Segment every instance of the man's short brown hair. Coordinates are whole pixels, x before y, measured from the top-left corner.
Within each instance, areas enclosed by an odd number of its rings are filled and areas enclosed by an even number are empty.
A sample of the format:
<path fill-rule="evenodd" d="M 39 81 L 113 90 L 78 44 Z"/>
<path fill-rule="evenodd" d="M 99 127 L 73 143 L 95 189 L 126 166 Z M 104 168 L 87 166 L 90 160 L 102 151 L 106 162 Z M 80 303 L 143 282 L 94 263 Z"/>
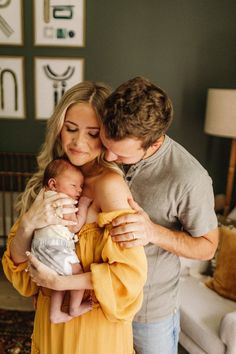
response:
<path fill-rule="evenodd" d="M 136 77 L 119 86 L 106 100 L 104 114 L 102 118 L 106 136 L 110 139 L 118 141 L 128 137 L 131 138 L 136 138 L 142 141 L 142 148 L 146 149 L 158 140 L 167 130 L 171 124 L 173 113 L 173 109 L 171 101 L 163 90 L 156 86 L 148 80 L 142 77 Z"/>

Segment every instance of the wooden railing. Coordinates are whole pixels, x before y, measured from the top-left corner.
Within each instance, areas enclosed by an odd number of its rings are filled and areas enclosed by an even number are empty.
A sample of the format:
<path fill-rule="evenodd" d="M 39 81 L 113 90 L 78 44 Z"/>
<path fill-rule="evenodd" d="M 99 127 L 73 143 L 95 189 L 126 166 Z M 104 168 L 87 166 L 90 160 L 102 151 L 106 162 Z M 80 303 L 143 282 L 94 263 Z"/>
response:
<path fill-rule="evenodd" d="M 27 153 L 10 153 L 0 152 L 0 246 L 5 246 L 7 234 L 17 218 L 17 214 L 14 207 L 15 202 L 17 197 L 25 188 L 26 184 L 28 180 L 32 175 L 36 168 L 36 160 L 35 155 Z"/>

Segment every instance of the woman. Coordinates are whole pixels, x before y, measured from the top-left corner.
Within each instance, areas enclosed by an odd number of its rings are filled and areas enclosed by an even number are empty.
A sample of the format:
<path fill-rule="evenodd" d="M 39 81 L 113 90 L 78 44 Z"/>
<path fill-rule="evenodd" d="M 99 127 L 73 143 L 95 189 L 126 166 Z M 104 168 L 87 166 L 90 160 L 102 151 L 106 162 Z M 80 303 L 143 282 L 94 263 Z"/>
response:
<path fill-rule="evenodd" d="M 66 92 L 48 123 L 46 139 L 38 158 L 38 171 L 30 180 L 19 204 L 21 211 L 20 217 L 10 232 L 8 244 L 3 260 L 5 274 L 19 292 L 26 296 L 38 295 L 32 340 L 32 353 L 55 354 L 119 354 L 132 354 L 133 349 L 131 320 L 142 304 L 142 289 L 146 279 L 146 258 L 142 247 L 123 249 L 110 239 L 109 232 L 109 225 L 115 216 L 131 212 L 127 199 L 131 196 L 127 186 L 117 168 L 99 159 L 102 152 L 102 145 L 99 137 L 100 123 L 104 101 L 111 91 L 103 84 L 85 82 L 75 86 Z M 26 254 L 30 249 L 31 241 L 34 230 L 50 224 L 72 225 L 73 222 L 59 218 L 63 209 L 63 213 L 72 213 L 75 209 L 74 201 L 62 194 L 50 197 L 46 197 L 41 189 L 43 172 L 47 164 L 53 159 L 63 156 L 76 166 L 80 166 L 85 178 L 83 194 L 93 200 L 89 208 L 86 223 L 79 233 L 79 240 L 76 251 L 83 267 L 84 273 L 70 276 L 59 276 L 30 255 L 28 259 L 32 262 L 27 273 L 28 260 Z M 92 292 L 95 303 L 93 310 L 66 323 L 52 324 L 49 319 L 50 289 L 58 290 L 71 290 L 88 289 Z"/>

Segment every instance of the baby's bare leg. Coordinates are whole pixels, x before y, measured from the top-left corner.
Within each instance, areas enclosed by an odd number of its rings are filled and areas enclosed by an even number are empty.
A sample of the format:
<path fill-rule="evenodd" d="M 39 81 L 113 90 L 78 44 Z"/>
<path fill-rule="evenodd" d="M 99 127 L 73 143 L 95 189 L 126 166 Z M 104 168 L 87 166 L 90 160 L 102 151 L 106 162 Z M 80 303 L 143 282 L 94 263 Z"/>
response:
<path fill-rule="evenodd" d="M 72 319 L 72 316 L 64 312 L 62 312 L 61 308 L 63 301 L 65 293 L 65 291 L 58 291 L 52 290 L 50 308 L 50 318 L 51 322 L 55 324 L 59 323 L 66 322 Z"/>
<path fill-rule="evenodd" d="M 91 310 L 92 308 L 92 304 L 90 301 L 82 302 L 83 297 L 84 293 L 84 290 L 71 290 L 70 293 L 70 301 L 69 314 L 74 317 L 79 316 Z M 81 265 L 78 263 L 74 264 L 72 264 L 72 274 L 79 274 L 83 272 Z"/>

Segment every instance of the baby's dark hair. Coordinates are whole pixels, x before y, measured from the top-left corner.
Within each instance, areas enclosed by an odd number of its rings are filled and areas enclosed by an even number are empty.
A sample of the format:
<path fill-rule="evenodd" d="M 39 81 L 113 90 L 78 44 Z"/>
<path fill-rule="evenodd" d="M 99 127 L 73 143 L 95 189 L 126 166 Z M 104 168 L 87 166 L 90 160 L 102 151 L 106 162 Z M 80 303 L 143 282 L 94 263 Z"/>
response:
<path fill-rule="evenodd" d="M 51 178 L 55 178 L 62 173 L 67 169 L 70 168 L 74 169 L 78 171 L 79 169 L 79 168 L 73 165 L 67 160 L 64 158 L 58 158 L 53 160 L 46 166 L 43 177 L 43 186 L 48 186 L 48 182 Z"/>

